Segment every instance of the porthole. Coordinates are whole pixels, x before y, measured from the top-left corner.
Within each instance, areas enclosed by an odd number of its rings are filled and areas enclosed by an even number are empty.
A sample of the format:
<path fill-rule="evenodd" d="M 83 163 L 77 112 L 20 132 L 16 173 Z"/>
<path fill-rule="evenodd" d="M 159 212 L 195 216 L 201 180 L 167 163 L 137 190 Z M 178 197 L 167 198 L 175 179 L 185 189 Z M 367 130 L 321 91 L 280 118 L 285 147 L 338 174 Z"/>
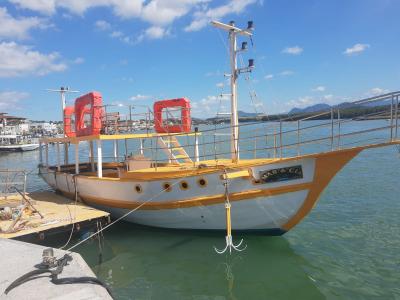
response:
<path fill-rule="evenodd" d="M 170 192 L 172 189 L 171 184 L 167 182 L 162 185 L 164 186 L 162 186 L 164 191 L 166 192 Z"/>
<path fill-rule="evenodd" d="M 142 191 L 142 188 L 140 184 L 136 184 L 138 185 L 135 185 L 135 191 L 138 193 L 142 193 L 143 189 Z"/>
<path fill-rule="evenodd" d="M 199 178 L 197 182 L 200 187 L 206 187 L 207 185 L 207 180 L 204 178 Z"/>
<path fill-rule="evenodd" d="M 180 188 L 183 190 L 187 190 L 189 188 L 189 184 L 185 181 L 181 181 L 180 184 Z"/>

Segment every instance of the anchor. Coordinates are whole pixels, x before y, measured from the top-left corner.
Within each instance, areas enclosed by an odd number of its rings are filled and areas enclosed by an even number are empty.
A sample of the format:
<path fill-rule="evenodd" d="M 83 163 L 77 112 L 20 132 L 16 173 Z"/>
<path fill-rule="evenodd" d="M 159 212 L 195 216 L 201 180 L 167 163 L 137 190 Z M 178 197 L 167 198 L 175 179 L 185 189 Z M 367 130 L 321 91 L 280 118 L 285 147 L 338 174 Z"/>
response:
<path fill-rule="evenodd" d="M 236 246 L 233 242 L 231 232 L 231 205 L 229 200 L 228 183 L 228 179 L 225 170 L 225 180 L 224 184 L 225 190 L 225 198 L 226 220 L 226 226 L 227 230 L 226 241 L 226 245 L 224 249 L 220 250 L 219 250 L 214 246 L 215 251 L 219 254 L 223 254 L 224 253 L 229 249 L 229 253 L 231 254 L 232 253 L 232 249 L 239 252 L 244 251 L 247 247 L 247 245 L 244 245 L 244 247 L 240 248 L 243 242 L 243 238 Z"/>

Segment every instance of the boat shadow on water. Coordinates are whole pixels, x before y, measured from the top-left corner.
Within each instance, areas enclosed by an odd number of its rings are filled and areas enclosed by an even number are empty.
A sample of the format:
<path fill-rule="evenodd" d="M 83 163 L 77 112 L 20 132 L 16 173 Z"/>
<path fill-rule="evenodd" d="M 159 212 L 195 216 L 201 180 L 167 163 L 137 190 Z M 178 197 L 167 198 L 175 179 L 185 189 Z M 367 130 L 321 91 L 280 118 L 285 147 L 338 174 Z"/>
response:
<path fill-rule="evenodd" d="M 259 235 L 233 236 L 239 240 L 243 237 L 247 247 L 246 251 L 222 255 L 217 254 L 213 247 L 222 247 L 225 241 L 224 233 L 180 230 L 172 231 L 147 227 L 121 222 L 106 231 L 102 251 L 102 262 L 99 263 L 98 256 L 93 254 L 99 251 L 99 243 L 95 241 L 81 245 L 77 249 L 93 269 L 97 276 L 107 282 L 113 289 L 118 299 L 274 299 L 288 299 L 292 298 L 313 299 L 324 299 L 323 294 L 319 291 L 311 277 L 304 270 L 310 265 L 305 259 L 294 252 L 286 238 Z"/>

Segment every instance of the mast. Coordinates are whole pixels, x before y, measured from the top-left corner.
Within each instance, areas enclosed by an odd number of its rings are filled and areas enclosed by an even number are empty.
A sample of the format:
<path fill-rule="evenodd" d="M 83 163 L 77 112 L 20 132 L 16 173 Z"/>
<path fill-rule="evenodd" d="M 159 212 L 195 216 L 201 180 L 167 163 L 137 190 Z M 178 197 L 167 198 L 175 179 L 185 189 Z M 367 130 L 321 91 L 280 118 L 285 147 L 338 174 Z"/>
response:
<path fill-rule="evenodd" d="M 79 91 L 70 90 L 69 87 L 62 87 L 59 89 L 47 89 L 47 91 L 54 92 L 58 92 L 60 93 L 61 105 L 62 109 L 61 116 L 61 120 L 63 124 L 63 129 L 64 127 L 64 112 L 66 105 L 66 93 L 78 93 Z M 65 137 L 65 132 L 64 135 Z"/>
<path fill-rule="evenodd" d="M 230 80 L 231 94 L 230 92 L 231 100 L 231 156 L 232 162 L 237 162 L 239 159 L 239 145 L 238 140 L 239 132 L 239 128 L 237 100 L 237 78 L 240 73 L 249 72 L 254 68 L 254 60 L 250 59 L 247 67 L 243 68 L 237 68 L 237 54 L 238 52 L 247 50 L 247 42 L 243 42 L 241 48 L 237 50 L 237 35 L 241 35 L 251 37 L 253 29 L 253 22 L 249 20 L 247 29 L 242 29 L 235 27 L 235 24 L 232 20 L 229 24 L 225 24 L 217 21 L 212 21 L 211 24 L 216 27 L 224 30 L 229 32 L 229 43 L 230 63 L 231 69 Z"/>

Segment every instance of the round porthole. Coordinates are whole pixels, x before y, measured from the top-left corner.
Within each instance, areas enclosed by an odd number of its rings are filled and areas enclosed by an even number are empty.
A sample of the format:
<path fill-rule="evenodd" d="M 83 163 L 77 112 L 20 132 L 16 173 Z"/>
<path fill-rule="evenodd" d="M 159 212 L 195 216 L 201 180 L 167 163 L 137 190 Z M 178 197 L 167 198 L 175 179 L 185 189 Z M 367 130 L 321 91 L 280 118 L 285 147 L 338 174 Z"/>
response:
<path fill-rule="evenodd" d="M 189 188 L 189 184 L 185 181 L 181 181 L 180 184 L 180 188 L 183 190 L 187 190 Z"/>
<path fill-rule="evenodd" d="M 200 187 L 206 187 L 207 185 L 207 180 L 204 178 L 199 178 L 197 182 Z"/>
<path fill-rule="evenodd" d="M 162 186 L 164 191 L 166 192 L 170 192 L 172 189 L 171 184 L 167 182 L 162 185 L 164 186 Z"/>
<path fill-rule="evenodd" d="M 135 191 L 138 193 L 142 193 L 143 189 L 142 191 L 142 188 L 140 184 L 136 184 L 138 185 L 135 185 Z"/>

